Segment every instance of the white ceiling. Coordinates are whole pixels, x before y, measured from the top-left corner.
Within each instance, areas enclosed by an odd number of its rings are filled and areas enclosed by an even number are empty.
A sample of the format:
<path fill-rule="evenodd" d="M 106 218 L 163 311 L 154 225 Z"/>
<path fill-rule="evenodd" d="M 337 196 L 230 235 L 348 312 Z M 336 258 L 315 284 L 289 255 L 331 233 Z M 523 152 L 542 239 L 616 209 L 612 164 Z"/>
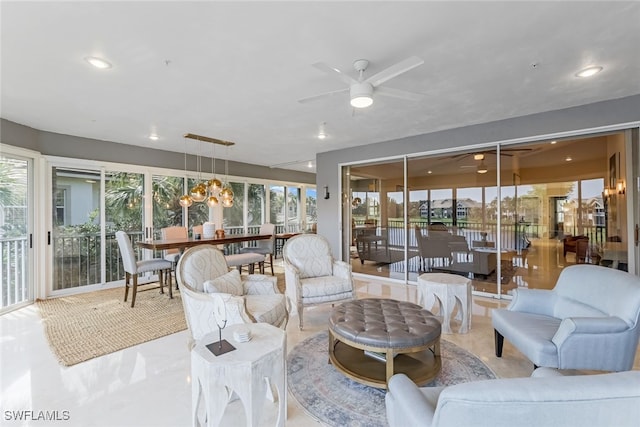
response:
<path fill-rule="evenodd" d="M 232 149 L 218 148 L 217 157 L 268 166 L 287 164 L 284 168 L 315 172 L 306 166 L 316 153 L 633 95 L 640 93 L 640 2 L 427 2 L 147 2 L 1 2 L 1 117 L 42 130 L 180 152 L 198 153 L 198 143 L 181 138 L 188 132 L 236 142 Z M 373 107 L 353 112 L 345 94 L 301 105 L 296 100 L 346 86 L 343 82 L 311 66 L 320 61 L 350 73 L 354 59 L 369 59 L 369 76 L 414 54 L 426 61 L 423 65 L 387 82 L 384 86 L 424 93 L 422 102 L 376 97 Z M 96 70 L 82 59 L 91 55 L 103 57 L 114 65 L 110 70 Z M 573 75 L 584 66 L 603 65 L 604 71 L 587 80 Z M 316 137 L 320 123 L 325 122 L 329 138 L 321 142 Z M 156 132 L 161 139 L 154 142 L 146 137 Z"/>

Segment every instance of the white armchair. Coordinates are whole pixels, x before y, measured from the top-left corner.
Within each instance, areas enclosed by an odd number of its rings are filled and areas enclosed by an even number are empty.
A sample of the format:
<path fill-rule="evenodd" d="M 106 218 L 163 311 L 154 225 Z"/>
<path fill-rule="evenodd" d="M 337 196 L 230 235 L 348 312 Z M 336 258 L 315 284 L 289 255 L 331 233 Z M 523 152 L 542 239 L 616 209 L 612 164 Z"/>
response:
<path fill-rule="evenodd" d="M 289 239 L 283 248 L 283 254 L 285 270 L 286 292 L 288 298 L 297 309 L 300 331 L 303 327 L 303 307 L 345 300 L 350 300 L 354 297 L 351 265 L 345 262 L 334 260 L 328 243 L 324 237 L 316 234 L 302 234 Z"/>
<path fill-rule="evenodd" d="M 622 371 L 632 369 L 640 337 L 640 277 L 619 270 L 586 264 L 580 264 L 563 268 L 553 290 L 529 289 L 517 289 L 511 302 L 507 309 L 493 309 L 492 322 L 494 329 L 496 357 L 501 357 L 504 337 L 536 366 L 564 369 L 577 369 L 611 371 Z"/>
<path fill-rule="evenodd" d="M 217 330 L 216 320 L 213 313 L 214 300 L 222 298 L 225 303 L 227 314 L 227 325 L 242 323 L 267 323 L 285 330 L 288 319 L 287 298 L 277 289 L 277 278 L 260 274 L 241 276 L 236 269 L 230 271 L 222 252 L 212 245 L 204 244 L 190 248 L 180 257 L 176 270 L 176 277 L 180 290 L 191 340 L 190 346 L 207 333 Z"/>

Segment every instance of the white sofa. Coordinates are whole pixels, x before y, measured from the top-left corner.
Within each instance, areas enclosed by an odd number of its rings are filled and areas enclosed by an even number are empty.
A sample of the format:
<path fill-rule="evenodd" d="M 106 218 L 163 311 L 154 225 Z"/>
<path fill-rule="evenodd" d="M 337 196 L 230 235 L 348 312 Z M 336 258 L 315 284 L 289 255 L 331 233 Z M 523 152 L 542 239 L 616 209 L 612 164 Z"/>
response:
<path fill-rule="evenodd" d="M 386 411 L 389 427 L 480 427 L 484 426 L 497 427 L 601 427 L 637 427 L 640 420 L 640 371 L 630 371 L 592 375 L 564 376 L 552 368 L 539 368 L 528 378 L 495 379 L 465 383 L 447 387 L 417 387 L 405 374 L 396 374 L 390 380 L 386 397 Z"/>

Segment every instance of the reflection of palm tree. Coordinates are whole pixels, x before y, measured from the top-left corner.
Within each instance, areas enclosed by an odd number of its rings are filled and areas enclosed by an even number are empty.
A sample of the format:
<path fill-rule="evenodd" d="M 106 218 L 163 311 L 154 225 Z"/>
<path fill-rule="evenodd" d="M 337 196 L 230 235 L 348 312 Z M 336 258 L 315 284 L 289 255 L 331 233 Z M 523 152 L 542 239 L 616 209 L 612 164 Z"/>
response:
<path fill-rule="evenodd" d="M 26 162 L 20 161 L 11 161 L 10 159 L 0 158 L 0 216 L 4 216 L 4 207 L 24 207 L 26 213 L 26 197 L 27 177 Z M 24 220 L 18 220 L 16 216 L 10 223 L 3 224 L 0 234 L 6 237 L 10 237 L 25 236 L 27 224 Z M 22 217 L 26 219 L 26 214 Z"/>
<path fill-rule="evenodd" d="M 26 187 L 26 170 L 22 168 L 16 168 L 14 164 L 3 160 L 0 163 L 0 207 L 13 206 L 19 205 L 21 203 L 21 199 L 15 189 Z"/>

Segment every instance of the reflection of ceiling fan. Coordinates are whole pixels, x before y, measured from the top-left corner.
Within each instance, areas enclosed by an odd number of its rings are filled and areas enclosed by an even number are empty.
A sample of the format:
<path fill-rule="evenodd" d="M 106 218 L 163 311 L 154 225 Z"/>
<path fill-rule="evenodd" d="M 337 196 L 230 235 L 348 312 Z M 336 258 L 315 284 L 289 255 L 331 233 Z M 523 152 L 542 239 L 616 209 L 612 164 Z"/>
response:
<path fill-rule="evenodd" d="M 416 101 L 420 100 L 423 96 L 422 94 L 396 89 L 385 87 L 380 87 L 383 83 L 424 63 L 420 58 L 413 56 L 387 68 L 365 79 L 364 72 L 369 65 L 369 61 L 364 59 L 356 60 L 353 65 L 358 74 L 358 78 L 355 79 L 339 70 L 326 64 L 321 62 L 313 64 L 314 67 L 326 73 L 337 77 L 350 86 L 345 88 L 309 97 L 301 99 L 297 102 L 304 103 L 314 101 L 323 98 L 343 93 L 348 91 L 350 95 L 350 102 L 353 107 L 358 108 L 366 108 L 373 104 L 373 94 L 398 98 Z"/>
<path fill-rule="evenodd" d="M 497 156 L 497 150 L 484 150 L 484 151 L 473 153 L 464 153 L 453 157 L 459 159 L 464 159 L 468 157 L 472 157 L 476 161 L 481 162 L 476 164 L 470 165 L 461 165 L 460 168 L 476 168 L 478 173 L 482 174 L 487 172 L 487 167 L 484 161 L 487 154 Z M 499 155 L 504 156 L 512 157 L 522 153 L 530 153 L 536 150 L 533 148 L 502 148 Z"/>
<path fill-rule="evenodd" d="M 473 153 L 473 159 L 480 162 L 476 165 L 462 165 L 459 167 L 464 168 L 476 168 L 476 172 L 480 174 L 482 174 L 487 173 L 488 169 L 485 163 L 484 162 L 485 157 L 484 153 Z"/>

